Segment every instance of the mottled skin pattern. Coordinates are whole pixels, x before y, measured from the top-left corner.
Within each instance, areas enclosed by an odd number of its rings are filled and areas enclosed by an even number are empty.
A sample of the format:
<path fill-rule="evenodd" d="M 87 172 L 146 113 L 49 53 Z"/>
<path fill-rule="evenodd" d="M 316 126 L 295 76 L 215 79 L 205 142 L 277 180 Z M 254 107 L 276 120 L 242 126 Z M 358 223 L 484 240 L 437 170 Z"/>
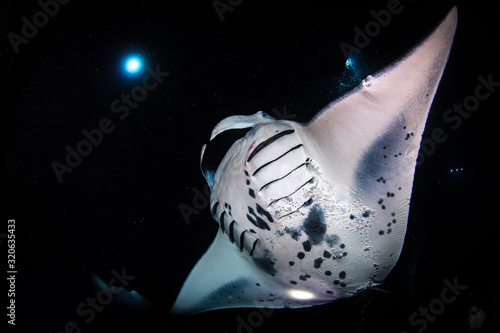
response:
<path fill-rule="evenodd" d="M 457 22 L 457 11 L 455 7 L 437 28 L 422 42 L 396 62 L 362 81 L 358 86 L 326 107 L 307 123 L 273 119 L 262 112 L 249 116 L 231 116 L 218 123 L 212 132 L 211 141 L 219 135 L 219 144 L 233 129 L 244 132 L 229 148 L 213 172 L 205 168 L 204 157 L 206 146 L 202 149 L 202 170 L 211 188 L 210 210 L 220 227 L 211 246 L 196 265 L 185 282 L 172 310 L 177 313 L 192 313 L 232 307 L 247 307 L 294 308 L 316 305 L 351 296 L 384 280 L 396 264 L 403 246 L 407 223 L 416 161 L 427 117 L 450 51 Z"/>
<path fill-rule="evenodd" d="M 212 214 L 235 247 L 244 248 L 246 253 L 256 266 L 281 284 L 285 288 L 293 287 L 314 294 L 316 299 L 333 299 L 352 295 L 376 281 L 380 260 L 371 250 L 369 234 L 373 232 L 374 211 L 359 204 L 353 206 L 335 199 L 335 194 L 328 188 L 312 158 L 306 154 L 302 141 L 293 127 L 283 122 L 264 123 L 256 126 L 228 152 L 226 170 L 221 170 L 216 181 L 227 185 L 214 190 L 211 203 Z M 371 262 L 370 269 L 365 269 L 362 275 L 352 272 L 358 262 Z M 246 193 L 245 204 L 235 201 L 238 192 Z M 228 170 L 240 170 L 239 180 L 234 182 L 235 175 Z M 389 228 L 383 232 L 383 237 L 391 237 Z M 361 251 L 354 248 L 360 248 L 359 244 L 364 244 Z"/>

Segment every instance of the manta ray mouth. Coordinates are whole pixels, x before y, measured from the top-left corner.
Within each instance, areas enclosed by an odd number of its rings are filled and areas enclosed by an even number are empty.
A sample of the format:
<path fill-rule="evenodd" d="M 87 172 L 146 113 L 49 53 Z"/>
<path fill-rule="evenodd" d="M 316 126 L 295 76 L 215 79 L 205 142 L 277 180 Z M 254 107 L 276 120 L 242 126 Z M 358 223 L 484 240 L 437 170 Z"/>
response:
<path fill-rule="evenodd" d="M 224 131 L 219 134 L 214 138 L 207 144 L 202 158 L 201 165 L 202 172 L 207 180 L 212 179 L 226 153 L 233 144 L 241 138 L 245 137 L 246 133 L 252 129 L 252 127 L 245 127 L 247 128 L 235 129 L 229 129 Z"/>

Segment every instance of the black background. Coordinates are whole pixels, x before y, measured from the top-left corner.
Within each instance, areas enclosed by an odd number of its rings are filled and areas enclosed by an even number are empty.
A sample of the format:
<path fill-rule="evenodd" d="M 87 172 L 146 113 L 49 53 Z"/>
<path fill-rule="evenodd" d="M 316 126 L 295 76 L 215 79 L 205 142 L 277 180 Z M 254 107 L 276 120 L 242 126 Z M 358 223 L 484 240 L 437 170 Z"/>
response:
<path fill-rule="evenodd" d="M 482 331 L 498 330 L 498 230 L 496 140 L 499 91 L 494 93 L 455 130 L 443 120 L 443 112 L 475 92 L 479 75 L 500 81 L 497 49 L 499 45 L 497 8 L 485 1 L 400 1 L 404 9 L 358 55 L 368 70 L 374 72 L 396 59 L 433 29 L 454 5 L 458 6 L 459 22 L 454 45 L 428 120 L 424 138 L 430 138 L 433 129 L 442 128 L 448 137 L 416 169 L 406 240 L 400 260 L 381 288 L 389 292 L 372 290 L 354 298 L 312 308 L 275 310 L 266 318 L 254 309 L 234 309 L 214 311 L 189 317 L 175 317 L 168 313 L 187 274 L 211 243 L 217 229 L 207 207 L 190 216 L 187 224 L 178 207 L 182 204 L 193 207 L 194 189 L 203 192 L 205 182 L 199 170 L 199 154 L 214 125 L 226 116 L 264 111 L 277 117 L 284 107 L 295 120 L 305 120 L 339 95 L 338 78 L 342 77 L 346 60 L 339 46 L 341 42 L 353 43 L 354 29 L 373 20 L 369 11 L 385 9 L 388 1 L 245 1 L 224 13 L 221 21 L 211 1 L 125 1 L 109 3 L 75 0 L 59 7 L 59 12 L 15 53 L 7 37 L 10 32 L 20 35 L 23 15 L 31 19 L 40 8 L 36 1 L 4 1 L 0 15 L 1 143 L 2 147 L 1 210 L 1 233 L 7 233 L 7 219 L 16 219 L 16 315 L 16 329 L 25 332 L 63 332 L 67 321 L 76 321 L 83 332 L 198 331 L 236 332 L 241 319 L 253 323 L 252 332 L 326 332 L 416 332 L 421 326 L 410 326 L 408 316 L 440 296 L 448 278 L 468 287 L 425 331 L 467 332 L 471 309 L 481 309 L 486 316 Z M 149 309 L 138 311 L 111 304 L 88 325 L 74 311 L 80 303 L 97 294 L 89 279 L 92 271 L 108 282 L 112 269 L 122 269 L 135 277 L 129 285 L 152 303 Z M 121 67 L 122 57 L 132 52 L 141 54 L 147 65 L 170 73 L 124 121 L 111 111 L 111 102 L 141 83 L 143 75 L 127 77 Z M 67 144 L 74 148 L 83 137 L 81 130 L 97 128 L 102 118 L 110 118 L 116 128 L 60 183 L 50 165 L 54 161 L 64 162 Z M 2 276 L 6 275 L 6 239 L 1 239 Z M 4 283 L 0 294 L 5 295 L 9 286 Z M 2 325 L 9 319 L 2 313 Z M 457 174 L 449 170 L 464 169 Z"/>

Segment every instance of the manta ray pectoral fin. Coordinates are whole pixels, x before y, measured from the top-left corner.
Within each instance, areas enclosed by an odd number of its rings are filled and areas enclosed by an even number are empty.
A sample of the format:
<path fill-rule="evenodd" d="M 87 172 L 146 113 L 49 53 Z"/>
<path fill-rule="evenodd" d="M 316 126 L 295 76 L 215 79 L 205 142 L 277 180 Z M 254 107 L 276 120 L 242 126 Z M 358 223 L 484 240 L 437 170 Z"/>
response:
<path fill-rule="evenodd" d="M 247 307 L 284 308 L 282 307 L 295 308 L 304 307 L 331 302 L 335 296 L 328 294 L 317 295 L 292 284 L 285 286 L 279 283 L 273 276 L 273 264 L 265 259 L 249 257 L 244 251 L 240 251 L 236 245 L 228 241 L 227 236 L 220 228 L 211 246 L 194 267 L 185 282 L 171 310 L 175 314 L 192 314 L 217 309 Z M 303 302 L 307 299 L 308 303 Z"/>
<path fill-rule="evenodd" d="M 249 128 L 237 141 L 228 140 L 231 146 L 222 159 L 214 159 L 213 168 L 209 170 L 209 147 L 202 150 L 202 170 L 212 189 L 210 210 L 221 226 L 211 246 L 198 262 L 186 280 L 171 312 L 187 314 L 232 307 L 302 307 L 325 303 L 354 294 L 378 281 L 382 281 L 393 268 L 399 256 L 405 236 L 414 172 L 422 134 L 430 107 L 450 51 L 457 21 L 457 11 L 454 7 L 441 24 L 422 42 L 393 64 L 365 80 L 357 87 L 325 108 L 310 123 L 302 124 L 291 121 L 273 119 L 261 112 L 251 116 L 232 116 L 221 121 L 213 130 L 211 139 L 224 141 L 226 135 Z M 263 200 L 267 198 L 273 203 L 275 194 L 266 194 L 266 189 L 278 188 L 279 181 L 284 183 L 279 189 L 292 189 L 279 197 L 286 209 L 292 209 L 279 223 L 275 221 Z M 231 213 L 213 214 L 223 204 Z M 340 237 L 339 254 L 334 256 L 331 251 Z M 246 229 L 254 234 L 252 242 L 245 242 Z M 284 151 L 276 148 L 279 140 L 285 140 Z M 293 209 L 297 202 L 304 211 Z M 259 188 L 248 187 L 261 181 Z M 329 278 L 334 273 L 340 280 Z M 260 230 L 247 229 L 254 226 Z"/>
<path fill-rule="evenodd" d="M 322 110 L 317 117 L 300 129 L 309 140 L 304 139 L 304 149 L 322 168 L 323 176 L 333 185 L 337 196 L 353 200 L 361 200 L 363 204 L 372 209 L 375 215 L 373 230 L 375 244 L 380 238 L 381 250 L 387 261 L 379 264 L 388 268 L 378 274 L 377 279 L 383 280 L 398 259 L 405 235 L 414 174 L 422 135 L 430 107 L 446 64 L 451 48 L 457 24 L 457 10 L 455 6 L 436 29 L 420 43 L 401 58 L 389 66 L 372 76 L 367 77 L 359 86 Z"/>
<path fill-rule="evenodd" d="M 315 142 L 309 146 L 314 150 L 323 150 L 316 153 L 318 159 L 324 159 L 329 168 L 327 176 L 332 183 L 341 183 L 352 182 L 357 167 L 374 142 L 391 130 L 404 130 L 402 141 L 406 145 L 405 138 L 409 133 L 415 144 L 405 146 L 403 153 L 416 159 L 421 137 L 432 101 L 449 55 L 457 23 L 457 10 L 455 6 L 436 29 L 425 39 L 400 59 L 372 76 L 368 76 L 362 83 L 344 96 L 336 100 L 321 111 L 305 128 L 306 135 Z M 406 129 L 393 128 L 401 123 Z M 345 144 L 348 138 L 350 144 Z M 394 137 L 398 134 L 394 131 Z M 382 160 L 378 162 L 386 163 Z"/>
<path fill-rule="evenodd" d="M 211 246 L 198 262 L 189 275 L 184 284 L 171 311 L 176 314 L 190 314 L 218 309 L 238 307 L 284 307 L 276 292 L 277 286 L 256 267 L 248 259 L 248 253 L 240 252 L 235 244 L 228 241 L 227 236 L 219 229 L 215 239 Z"/>

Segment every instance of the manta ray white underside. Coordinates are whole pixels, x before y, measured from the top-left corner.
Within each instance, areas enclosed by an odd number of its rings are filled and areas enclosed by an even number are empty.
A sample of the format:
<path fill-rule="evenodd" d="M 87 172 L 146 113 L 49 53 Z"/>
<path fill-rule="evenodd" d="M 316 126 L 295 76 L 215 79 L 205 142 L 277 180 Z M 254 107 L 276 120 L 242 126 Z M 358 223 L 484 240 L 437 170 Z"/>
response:
<path fill-rule="evenodd" d="M 232 116 L 221 121 L 213 130 L 211 140 L 229 130 L 246 129 L 245 134 L 231 145 L 214 173 L 201 167 L 211 188 L 210 206 L 212 215 L 220 226 L 214 241 L 187 278 L 172 309 L 173 313 L 193 313 L 217 309 L 239 307 L 297 308 L 321 304 L 351 296 L 385 279 L 398 260 L 405 238 L 414 173 L 422 135 L 430 107 L 449 55 L 457 23 L 457 11 L 454 7 L 437 28 L 418 45 L 397 61 L 372 76 L 368 76 L 355 88 L 323 109 L 308 124 L 274 119 L 261 112 L 248 116 Z M 205 146 L 202 151 L 203 162 Z"/>

